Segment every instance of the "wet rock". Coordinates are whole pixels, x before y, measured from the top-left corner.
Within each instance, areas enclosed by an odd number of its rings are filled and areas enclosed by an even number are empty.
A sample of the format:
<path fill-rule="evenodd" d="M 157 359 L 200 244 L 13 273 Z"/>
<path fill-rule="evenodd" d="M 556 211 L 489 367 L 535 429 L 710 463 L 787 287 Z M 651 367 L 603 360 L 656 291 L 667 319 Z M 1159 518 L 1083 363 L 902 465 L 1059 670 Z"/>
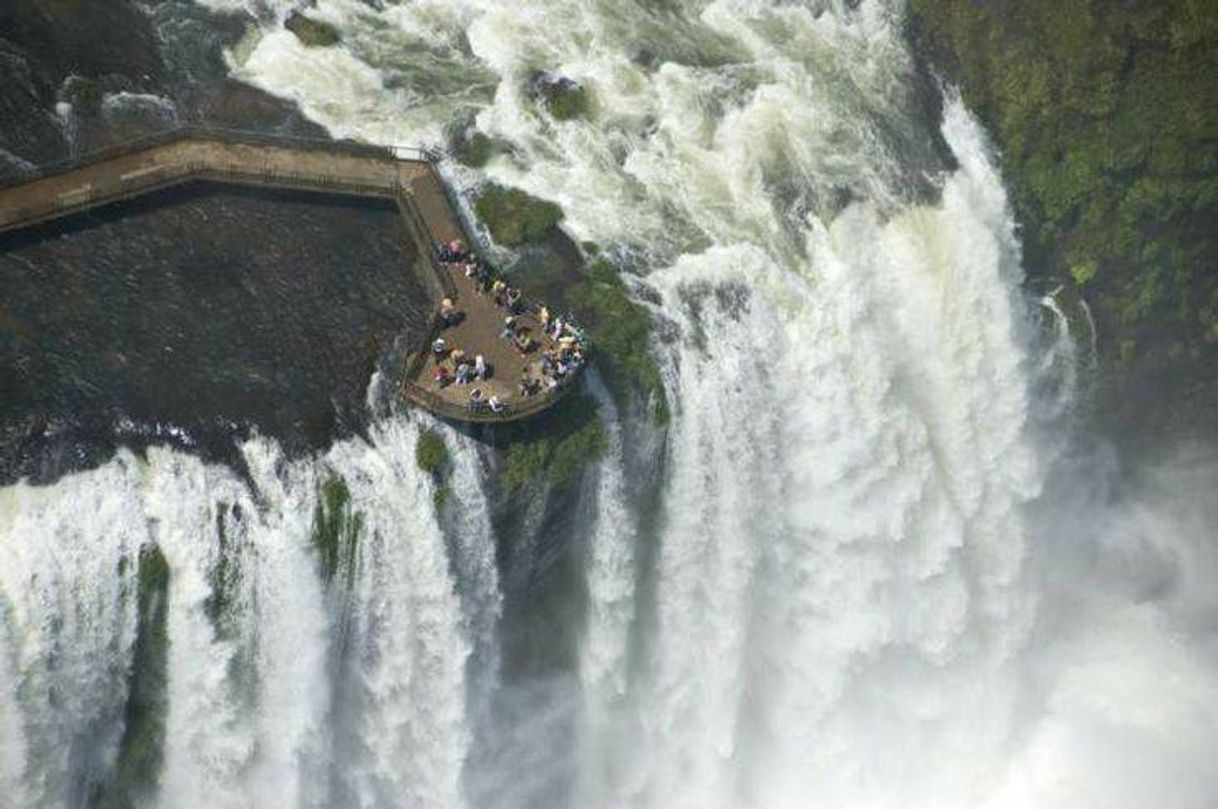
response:
<path fill-rule="evenodd" d="M 284 27 L 291 32 L 305 45 L 309 47 L 328 47 L 338 44 L 341 40 L 341 36 L 336 28 L 331 24 L 308 17 L 294 10 L 285 20 Z"/>
<path fill-rule="evenodd" d="M 563 218 L 561 207 L 552 202 L 534 197 L 519 189 L 505 187 L 490 183 L 485 187 L 475 203 L 475 211 L 480 220 L 485 223 L 496 243 L 506 247 L 518 247 L 541 242 L 547 238 Z"/>
<path fill-rule="evenodd" d="M 152 11 L 152 23 L 162 47 L 162 51 L 175 97 L 184 100 L 193 98 L 197 90 L 228 79 L 229 69 L 224 56 L 224 49 L 236 46 L 249 31 L 257 26 L 258 21 L 246 11 L 214 11 L 191 2 L 173 1 L 159 3 Z"/>
<path fill-rule="evenodd" d="M 586 86 L 570 78 L 546 72 L 542 72 L 534 75 L 531 84 L 535 98 L 543 104 L 553 118 L 560 121 L 565 121 L 589 117 L 591 110 L 592 95 Z"/>
<path fill-rule="evenodd" d="M 199 97 L 195 113 L 199 120 L 210 125 L 239 129 L 275 132 L 300 136 L 324 138 L 328 135 L 323 128 L 305 118 L 294 104 L 238 81 L 229 79 L 210 85 Z"/>
<path fill-rule="evenodd" d="M 59 4 L 22 0 L 0 7 L 0 12 L 0 124 L 0 148 L 35 165 L 147 135 L 184 122 L 315 137 L 327 137 L 324 129 L 306 120 L 294 104 L 229 78 L 223 51 L 237 43 L 256 21 L 247 13 L 217 13 L 180 0 L 158 0 L 145 7 L 128 0 L 114 0 L 67 12 Z M 86 36 L 88 24 L 94 26 L 91 37 L 106 43 L 99 47 Z M 64 118 L 55 113 L 57 103 L 69 111 Z"/>
<path fill-rule="evenodd" d="M 103 93 L 100 85 L 96 80 L 77 75 L 71 75 L 64 80 L 58 95 L 58 100 L 70 104 L 74 113 L 87 117 L 94 117 L 102 111 Z"/>
<path fill-rule="evenodd" d="M 480 168 L 486 165 L 494 154 L 497 147 L 494 141 L 486 135 L 475 130 L 462 130 L 450 139 L 450 150 L 455 158 L 464 165 L 474 168 Z"/>
<path fill-rule="evenodd" d="M 103 116 L 107 124 L 117 127 L 136 128 L 146 130 L 160 130 L 174 128 L 178 122 L 178 111 L 175 103 L 167 98 L 151 94 L 123 93 L 108 94 L 103 100 L 102 107 Z"/>
<path fill-rule="evenodd" d="M 55 84 L 33 58 L 17 44 L 0 38 L 0 148 L 16 158 L 35 163 L 58 159 L 66 154 L 67 149 L 59 119 L 49 110 L 55 100 Z"/>
<path fill-rule="evenodd" d="M 0 149 L 0 182 L 18 180 L 31 176 L 37 168 L 33 164 L 3 149 Z"/>
<path fill-rule="evenodd" d="M 113 73 L 154 81 L 165 72 L 158 50 L 156 37 L 147 14 L 134 3 L 122 0 L 107 2 L 58 2 L 54 0 L 6 0 L 0 7 L 0 29 L 8 40 L 21 44 L 57 81 L 66 75 L 97 76 Z"/>

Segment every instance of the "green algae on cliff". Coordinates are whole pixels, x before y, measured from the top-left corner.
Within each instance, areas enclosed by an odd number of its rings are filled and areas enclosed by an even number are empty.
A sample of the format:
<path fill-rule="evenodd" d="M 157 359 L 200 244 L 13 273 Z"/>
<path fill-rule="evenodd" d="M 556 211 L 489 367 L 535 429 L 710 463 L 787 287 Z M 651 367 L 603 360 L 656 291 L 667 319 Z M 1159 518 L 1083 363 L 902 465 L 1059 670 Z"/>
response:
<path fill-rule="evenodd" d="M 103 93 L 100 86 L 96 80 L 76 75 L 71 75 L 64 82 L 59 94 L 65 102 L 71 104 L 74 110 L 86 116 L 95 116 L 100 114 L 102 109 Z"/>
<path fill-rule="evenodd" d="M 540 82 L 538 94 L 552 117 L 559 121 L 568 121 L 589 116 L 591 107 L 591 94 L 585 85 L 567 79 L 553 79 Z"/>
<path fill-rule="evenodd" d="M 228 526 L 230 520 L 240 520 L 240 507 L 221 502 L 217 507 L 215 523 L 218 542 L 218 554 L 208 573 L 210 593 L 203 605 L 215 631 L 218 640 L 230 640 L 238 634 L 240 613 L 243 606 L 240 602 L 240 593 L 244 575 L 244 567 L 253 548 L 247 543 L 232 535 Z"/>
<path fill-rule="evenodd" d="M 453 139 L 451 149 L 453 156 L 462 164 L 472 168 L 482 168 L 489 162 L 495 151 L 495 142 L 482 132 L 474 131 L 471 133 L 463 134 Z"/>
<path fill-rule="evenodd" d="M 638 397 L 648 408 L 655 423 L 662 425 L 668 424 L 669 414 L 663 382 L 651 350 L 653 337 L 652 318 L 646 307 L 631 299 L 620 273 L 604 259 L 596 261 L 589 267 L 585 278 L 570 287 L 563 299 L 580 313 L 581 319 L 591 334 L 610 388 L 620 400 Z"/>

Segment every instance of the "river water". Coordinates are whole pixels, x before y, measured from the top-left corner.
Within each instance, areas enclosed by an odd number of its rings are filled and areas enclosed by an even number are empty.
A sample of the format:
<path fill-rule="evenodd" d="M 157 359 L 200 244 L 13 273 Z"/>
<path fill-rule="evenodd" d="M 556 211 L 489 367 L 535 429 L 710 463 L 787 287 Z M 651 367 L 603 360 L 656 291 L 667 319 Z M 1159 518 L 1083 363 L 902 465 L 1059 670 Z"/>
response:
<path fill-rule="evenodd" d="M 413 461 L 423 415 L 393 414 L 315 458 L 289 458 L 268 438 L 242 444 L 249 480 L 169 448 L 128 455 L 41 488 L 19 483 L 0 490 L 0 794 L 14 806 L 86 805 L 115 766 L 140 624 L 139 549 L 155 542 L 168 563 L 164 768 L 149 805 L 415 807 L 1208 807 L 1218 802 L 1217 465 L 1204 448 L 1186 447 L 1142 468 L 1121 468 L 1104 446 L 1080 439 L 1087 361 L 1057 310 L 1027 295 L 1010 206 L 984 133 L 950 93 L 940 120 L 930 119 L 901 32 L 901 6 L 874 2 L 385 2 L 319 0 L 315 13 L 343 31 L 341 47 L 308 50 L 279 27 L 292 2 L 208 0 L 212 7 L 249 7 L 263 23 L 228 54 L 235 75 L 295 101 L 334 134 L 384 142 L 435 143 L 472 120 L 506 149 L 482 171 L 445 167 L 461 189 L 492 177 L 560 202 L 572 235 L 602 244 L 625 263 L 670 337 L 655 345 L 673 409 L 652 509 L 640 509 L 638 429 L 593 379 L 607 424 L 608 452 L 580 487 L 565 541 L 581 547 L 569 617 L 553 616 L 554 635 L 575 624 L 574 660 L 529 674 L 500 660 L 500 638 L 521 631 L 504 600 L 525 588 L 499 571 L 496 547 L 531 542 L 540 518 L 520 515 L 514 536 L 497 536 L 487 458 L 471 440 L 440 426 L 456 457 L 450 504 L 437 514 L 431 481 Z M 319 487 L 336 474 L 345 480 L 365 538 L 344 574 L 326 583 L 309 544 Z M 584 81 L 594 95 L 593 119 L 557 122 L 535 103 L 526 85 L 537 69 Z M 221 559 L 232 583 L 219 621 L 210 604 Z"/>

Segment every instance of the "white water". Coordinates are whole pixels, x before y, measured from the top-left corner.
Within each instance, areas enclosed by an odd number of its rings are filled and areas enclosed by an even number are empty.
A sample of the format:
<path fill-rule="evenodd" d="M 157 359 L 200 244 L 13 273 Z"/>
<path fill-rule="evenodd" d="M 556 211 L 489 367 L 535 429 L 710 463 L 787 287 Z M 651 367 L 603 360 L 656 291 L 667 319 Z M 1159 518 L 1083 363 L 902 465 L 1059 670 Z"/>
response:
<path fill-rule="evenodd" d="M 592 376 L 588 382 L 604 414 L 608 447 L 599 465 L 594 502 L 596 514 L 588 540 L 587 581 L 589 605 L 579 661 L 583 699 L 580 729 L 580 751 L 576 803 L 593 803 L 604 792 L 614 764 L 621 754 L 615 747 L 622 737 L 618 724 L 628 691 L 630 634 L 635 616 L 637 519 L 629 505 L 625 475 L 626 459 L 616 405 L 598 377 Z"/>
<path fill-rule="evenodd" d="M 16 790 L 7 793 L 32 805 L 61 805 L 74 799 L 69 774 L 102 770 L 118 744 L 116 729 L 126 695 L 125 669 L 135 637 L 134 572 L 136 554 L 148 528 L 129 516 L 137 496 L 131 481 L 140 471 L 128 460 L 98 471 L 88 486 L 55 490 L 16 485 L 0 493 L 0 586 L 5 642 L 0 714 L 3 718 L 5 782 L 20 781 Z"/>
<path fill-rule="evenodd" d="M 172 451 L 153 449 L 145 463 L 124 453 L 97 471 L 76 474 L 45 490 L 19 486 L 5 490 L 3 511 L 4 599 L 7 635 L 5 665 L 16 669 L 17 694 L 4 679 L 4 778 L 28 794 L 15 805 L 78 805 L 84 778 L 104 776 L 102 761 L 115 755 L 135 626 L 134 556 L 142 545 L 160 546 L 171 571 L 168 598 L 168 700 L 163 771 L 157 805 L 193 808 L 204 794 L 210 807 L 329 806 L 338 794 L 344 805 L 446 807 L 459 803 L 461 766 L 468 743 L 465 712 L 465 662 L 472 640 L 462 620 L 443 538 L 435 521 L 430 486 L 414 462 L 415 426 L 394 418 L 375 429 L 371 444 L 356 440 L 340 443 L 319 461 L 285 462 L 271 442 L 254 439 L 243 448 L 255 491 L 227 471 Z M 350 592 L 340 583 L 325 590 L 310 543 L 318 485 L 327 476 L 340 475 L 351 490 L 351 508 L 365 516 Z M 205 609 L 220 549 L 218 521 L 224 523 L 229 557 L 240 570 L 220 631 Z M 489 538 L 485 531 L 461 539 L 470 552 L 484 558 Z M 26 773 L 13 768 L 24 756 Z"/>
<path fill-rule="evenodd" d="M 1074 348 L 1065 332 L 1046 353 L 1036 347 L 1008 203 L 982 135 L 958 103 L 949 103 L 941 131 L 958 163 L 931 201 L 910 194 L 936 165 L 911 105 L 909 59 L 899 34 L 900 8 L 877 3 L 682 2 L 660 8 L 624 2 L 406 2 L 376 10 L 356 0 L 320 0 L 315 13 L 344 30 L 343 47 L 307 50 L 271 20 L 230 55 L 235 74 L 297 101 L 335 134 L 386 142 L 441 142 L 444 128 L 467 117 L 514 148 L 483 173 L 561 202 L 571 231 L 635 258 L 681 337 L 659 350 L 673 408 L 657 526 L 644 535 L 631 508 L 623 425 L 608 417 L 609 451 L 584 496 L 596 499 L 586 541 L 588 611 L 578 657 L 580 700 L 543 681 L 530 693 L 539 718 L 499 732 L 530 752 L 528 769 L 476 774 L 481 784 L 501 782 L 501 805 L 566 805 L 565 779 L 583 807 L 1208 807 L 1218 802 L 1218 570 L 1213 457 L 1187 454 L 1120 487 L 1105 458 L 1062 453 L 1072 379 L 1041 401 L 1042 381 L 1069 371 Z M 315 463 L 283 464 L 263 441 L 246 446 L 257 496 L 229 474 L 162 450 L 146 466 L 127 456 L 42 490 L 17 485 L 0 494 L 0 641 L 0 785 L 19 783 L 30 805 L 63 805 L 84 773 L 102 772 L 116 748 L 135 621 L 132 569 L 140 544 L 157 541 L 170 561 L 170 710 L 160 804 L 183 807 L 203 793 L 216 805 L 460 806 L 474 729 L 500 676 L 493 638 L 501 607 L 485 485 L 472 443 L 449 436 L 457 458 L 447 543 L 413 461 L 414 425 L 389 418 L 369 444 L 346 442 Z M 323 592 L 307 542 L 317 484 L 330 471 L 342 473 L 369 525 L 356 584 L 347 600 Z M 251 549 L 233 638 L 215 639 L 201 606 L 216 551 L 215 507 L 242 503 L 241 534 Z M 586 81 L 596 97 L 595 121 L 554 122 L 527 97 L 525 77 L 541 68 Z M 254 653 L 257 693 L 235 695 L 227 662 Z M 653 601 L 637 590 L 640 542 L 654 543 Z M 336 623 L 350 632 L 349 671 L 333 669 Z M 579 728 L 574 754 L 550 735 L 555 716 Z M 286 14 L 288 1 L 253 3 Z M 449 166 L 464 183 L 484 176 Z M 53 685 L 76 699 L 52 700 Z"/>

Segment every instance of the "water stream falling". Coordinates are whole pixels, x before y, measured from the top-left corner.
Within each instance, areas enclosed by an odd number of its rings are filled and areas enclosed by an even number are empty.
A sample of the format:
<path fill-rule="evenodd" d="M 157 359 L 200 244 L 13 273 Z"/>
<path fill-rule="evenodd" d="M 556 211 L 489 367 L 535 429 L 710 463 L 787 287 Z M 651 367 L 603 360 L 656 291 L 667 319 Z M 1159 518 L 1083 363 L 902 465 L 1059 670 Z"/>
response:
<path fill-rule="evenodd" d="M 1215 460 L 1200 449 L 1123 479 L 1102 451 L 1069 451 L 1072 377 L 1045 388 L 1047 378 L 1075 372 L 1069 329 L 1039 335 L 1005 191 L 982 132 L 957 100 L 929 122 L 895 3 L 733 0 L 319 1 L 312 12 L 342 30 L 340 47 L 306 48 L 280 26 L 290 0 L 205 0 L 213 8 L 247 8 L 261 21 L 228 56 L 233 74 L 297 102 L 336 136 L 439 145 L 449 128 L 471 123 L 509 148 L 481 171 L 444 166 L 463 190 L 488 176 L 560 202 L 571 234 L 598 242 L 637 272 L 675 338 L 655 346 L 672 405 L 655 514 L 639 514 L 629 417 L 594 380 L 609 447 L 579 490 L 571 546 L 581 554 L 577 657 L 569 671 L 508 683 L 498 643 L 508 620 L 496 548 L 537 538 L 497 535 L 488 467 L 474 442 L 440 425 L 454 458 L 450 504 L 437 513 L 433 481 L 414 464 L 421 417 L 393 413 L 317 458 L 291 461 L 263 438 L 243 446 L 250 480 L 168 449 L 128 455 L 39 489 L 21 483 L 0 491 L 0 792 L 15 806 L 87 806 L 125 749 L 123 711 L 142 624 L 143 548 L 158 546 L 168 567 L 163 769 L 149 806 L 217 806 L 757 808 L 816 807 L 1208 807 L 1218 802 L 1218 568 Z M 311 539 L 328 480 L 346 485 L 340 532 L 356 528 L 360 540 L 327 579 Z M 527 90 L 538 69 L 584 81 L 594 96 L 592 120 L 555 121 Z"/>

